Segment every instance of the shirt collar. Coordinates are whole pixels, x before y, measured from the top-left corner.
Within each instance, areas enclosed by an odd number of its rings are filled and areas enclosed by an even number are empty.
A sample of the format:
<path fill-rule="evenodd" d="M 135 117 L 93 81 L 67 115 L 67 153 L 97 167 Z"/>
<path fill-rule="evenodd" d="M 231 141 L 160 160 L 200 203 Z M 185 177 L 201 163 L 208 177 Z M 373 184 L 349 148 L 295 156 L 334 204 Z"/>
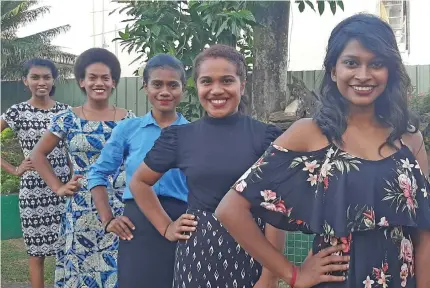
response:
<path fill-rule="evenodd" d="M 147 114 L 142 117 L 141 123 L 141 127 L 146 127 L 150 125 L 160 126 L 158 124 L 152 115 L 152 113 L 150 110 Z M 185 124 L 190 122 L 184 118 L 182 114 L 177 112 L 177 119 L 170 125 L 180 125 Z"/>

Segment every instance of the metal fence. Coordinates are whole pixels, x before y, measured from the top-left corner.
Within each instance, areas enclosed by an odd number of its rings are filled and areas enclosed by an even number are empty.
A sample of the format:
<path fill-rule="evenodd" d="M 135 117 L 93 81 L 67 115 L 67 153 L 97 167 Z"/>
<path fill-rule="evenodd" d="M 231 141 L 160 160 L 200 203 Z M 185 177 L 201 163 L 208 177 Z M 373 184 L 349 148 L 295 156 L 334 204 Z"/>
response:
<path fill-rule="evenodd" d="M 140 78 L 136 77 L 126 77 L 121 79 L 110 100 L 114 104 L 120 107 L 132 110 L 138 116 L 143 115 L 151 109 L 151 105 L 145 95 L 144 91 L 140 89 L 142 84 Z M 1 83 L 1 111 L 2 113 L 13 104 L 28 100 L 29 95 L 22 81 L 5 81 Z M 74 79 L 70 79 L 56 84 L 56 92 L 54 98 L 58 101 L 74 106 L 79 106 L 84 102 L 85 96 L 81 91 Z M 407 70 L 412 80 L 412 84 L 418 92 L 427 92 L 430 88 L 430 65 L 421 65 L 419 66 L 407 66 Z M 307 87 L 312 90 L 318 88 L 323 76 L 323 71 L 318 70 L 314 71 L 295 71 L 288 74 L 288 82 L 291 83 L 293 76 L 303 80 Z"/>

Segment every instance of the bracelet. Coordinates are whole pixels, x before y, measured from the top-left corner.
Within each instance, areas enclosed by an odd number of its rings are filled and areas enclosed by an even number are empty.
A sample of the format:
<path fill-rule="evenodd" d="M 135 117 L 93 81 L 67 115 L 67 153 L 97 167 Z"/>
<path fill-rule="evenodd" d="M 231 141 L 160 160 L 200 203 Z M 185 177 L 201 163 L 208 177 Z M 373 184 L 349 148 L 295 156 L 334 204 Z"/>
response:
<path fill-rule="evenodd" d="M 163 236 L 165 239 L 165 236 L 169 227 L 173 222 L 173 221 L 169 223 L 166 228 L 164 232 Z"/>
<path fill-rule="evenodd" d="M 107 229 L 109 225 L 115 218 L 116 217 L 113 217 L 107 222 L 106 223 L 104 226 L 104 233 L 108 233 Z"/>
<path fill-rule="evenodd" d="M 295 266 L 293 266 L 293 271 L 291 280 L 289 284 L 290 288 L 294 288 L 296 282 L 297 276 L 297 272 L 298 268 Z"/>

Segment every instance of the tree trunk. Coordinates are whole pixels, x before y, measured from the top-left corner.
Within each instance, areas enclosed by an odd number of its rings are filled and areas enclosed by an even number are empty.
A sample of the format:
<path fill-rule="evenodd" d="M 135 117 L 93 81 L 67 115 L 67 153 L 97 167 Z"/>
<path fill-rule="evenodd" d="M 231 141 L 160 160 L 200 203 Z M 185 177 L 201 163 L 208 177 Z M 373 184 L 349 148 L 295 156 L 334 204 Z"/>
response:
<path fill-rule="evenodd" d="M 273 112 L 281 110 L 281 102 L 285 102 L 288 97 L 287 76 L 288 54 L 289 8 L 290 10 L 290 1 L 272 1 L 267 9 L 260 9 L 256 13 L 256 21 L 263 27 L 254 27 L 254 61 L 253 66 L 251 103 L 252 116 L 263 121 L 268 121 L 269 115 Z"/>

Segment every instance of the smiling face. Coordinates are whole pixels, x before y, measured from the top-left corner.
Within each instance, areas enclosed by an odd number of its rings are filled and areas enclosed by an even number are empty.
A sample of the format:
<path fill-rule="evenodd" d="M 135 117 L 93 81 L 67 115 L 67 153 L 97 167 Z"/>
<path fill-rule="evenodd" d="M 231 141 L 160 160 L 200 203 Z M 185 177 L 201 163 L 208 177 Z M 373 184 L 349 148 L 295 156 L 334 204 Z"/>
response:
<path fill-rule="evenodd" d="M 180 102 L 183 94 L 183 86 L 181 80 L 181 74 L 173 69 L 166 67 L 161 68 L 156 68 L 150 71 L 149 76 L 148 83 L 143 84 L 150 102 L 152 104 L 153 108 L 163 113 L 175 111 L 176 107 Z"/>
<path fill-rule="evenodd" d="M 336 82 L 337 87 L 340 93 L 351 105 L 363 107 L 368 106 L 372 106 L 377 98 L 383 93 L 387 85 L 389 76 L 388 69 L 380 59 L 373 53 L 362 46 L 358 40 L 351 40 L 345 47 L 337 60 L 336 65 L 332 70 L 332 80 Z"/>
<path fill-rule="evenodd" d="M 223 58 L 218 57 L 216 58 L 207 58 L 200 63 L 198 70 L 198 75 L 196 83 L 200 102 L 203 107 L 210 117 L 220 118 L 228 116 L 238 111 L 238 107 L 245 88 L 245 81 L 241 81 L 239 76 L 237 74 L 237 69 L 235 65 L 229 61 Z"/>
<path fill-rule="evenodd" d="M 44 97 L 49 96 L 50 91 L 51 91 L 54 84 L 54 79 L 51 71 L 48 67 L 40 66 L 34 66 L 30 68 L 27 77 L 23 79 L 24 84 L 29 88 L 32 94 L 37 97 Z"/>
<path fill-rule="evenodd" d="M 102 101 L 107 100 L 112 93 L 112 89 L 115 88 L 115 82 L 112 78 L 111 72 L 109 67 L 102 63 L 95 63 L 86 67 L 85 72 L 85 78 L 80 80 L 80 87 L 85 89 L 88 98 L 92 99 L 96 101 Z"/>

